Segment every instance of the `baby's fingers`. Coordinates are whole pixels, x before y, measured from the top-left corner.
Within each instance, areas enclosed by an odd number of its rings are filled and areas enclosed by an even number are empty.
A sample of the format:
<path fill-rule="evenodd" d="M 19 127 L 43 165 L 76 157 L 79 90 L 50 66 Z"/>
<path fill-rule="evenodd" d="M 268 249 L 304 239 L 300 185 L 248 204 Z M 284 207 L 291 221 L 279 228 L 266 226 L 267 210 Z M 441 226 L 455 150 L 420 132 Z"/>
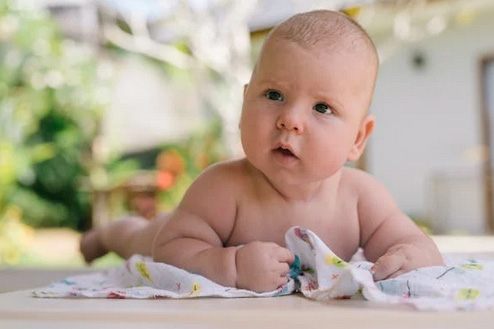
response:
<path fill-rule="evenodd" d="M 281 247 L 277 250 L 277 259 L 278 261 L 284 263 L 291 264 L 294 262 L 295 256 L 289 249 Z"/>
<path fill-rule="evenodd" d="M 277 264 L 276 271 L 281 277 L 285 277 L 289 275 L 290 271 L 290 266 L 287 264 L 289 263 L 281 262 Z"/>
<path fill-rule="evenodd" d="M 399 276 L 408 272 L 409 271 L 406 271 L 402 269 L 399 270 L 393 273 L 384 279 L 391 279 Z"/>
<path fill-rule="evenodd" d="M 399 275 L 405 262 L 405 257 L 399 254 L 385 254 L 377 260 L 371 270 L 373 273 L 373 277 L 375 281 L 381 280 Z"/>

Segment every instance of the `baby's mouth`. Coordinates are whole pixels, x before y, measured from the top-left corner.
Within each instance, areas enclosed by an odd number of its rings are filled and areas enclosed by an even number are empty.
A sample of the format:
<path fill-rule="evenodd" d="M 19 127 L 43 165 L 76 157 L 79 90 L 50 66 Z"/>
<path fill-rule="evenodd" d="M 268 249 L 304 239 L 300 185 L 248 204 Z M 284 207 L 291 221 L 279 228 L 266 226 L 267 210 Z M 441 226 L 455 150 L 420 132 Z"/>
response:
<path fill-rule="evenodd" d="M 277 152 L 279 152 L 286 156 L 297 158 L 289 149 L 286 149 L 282 147 L 278 147 L 278 148 L 274 150 Z"/>

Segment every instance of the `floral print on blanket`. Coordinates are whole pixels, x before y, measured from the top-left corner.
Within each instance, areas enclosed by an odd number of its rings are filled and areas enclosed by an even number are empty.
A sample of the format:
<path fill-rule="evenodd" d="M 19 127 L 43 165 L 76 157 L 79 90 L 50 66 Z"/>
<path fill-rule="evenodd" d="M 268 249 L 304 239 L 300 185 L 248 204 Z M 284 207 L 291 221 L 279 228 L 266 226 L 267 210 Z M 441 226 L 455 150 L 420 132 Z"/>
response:
<path fill-rule="evenodd" d="M 392 279 L 374 282 L 370 270 L 373 264 L 369 262 L 361 261 L 347 263 L 334 254 L 313 232 L 299 227 L 292 227 L 285 235 L 286 246 L 296 255 L 294 262 L 290 268 L 290 279 L 288 283 L 274 291 L 262 293 L 222 286 L 206 278 L 166 264 L 153 262 L 150 258 L 134 255 L 121 266 L 102 272 L 71 277 L 34 291 L 33 296 L 41 297 L 130 298 L 146 299 L 153 298 L 239 297 L 272 297 L 298 292 L 311 299 L 320 300 L 333 299 L 364 298 L 372 302 L 411 305 L 418 309 L 430 310 L 479 309 L 494 309 L 494 261 L 470 260 L 451 262 L 446 266 L 429 267 L 415 270 Z"/>

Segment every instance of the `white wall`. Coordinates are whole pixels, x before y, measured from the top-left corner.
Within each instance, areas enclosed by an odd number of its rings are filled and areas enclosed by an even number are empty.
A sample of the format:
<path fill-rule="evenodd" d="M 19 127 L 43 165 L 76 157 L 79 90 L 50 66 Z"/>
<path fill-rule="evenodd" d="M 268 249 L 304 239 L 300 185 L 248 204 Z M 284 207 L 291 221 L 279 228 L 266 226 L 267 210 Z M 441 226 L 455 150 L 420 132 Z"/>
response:
<path fill-rule="evenodd" d="M 468 26 L 451 27 L 442 34 L 417 44 L 405 46 L 382 64 L 371 111 L 377 118 L 376 132 L 371 139 L 368 151 L 369 171 L 388 187 L 400 206 L 405 212 L 426 216 L 437 216 L 436 208 L 441 207 L 441 202 L 453 203 L 446 215 L 451 219 L 451 227 L 437 222 L 444 219 L 436 218 L 436 227 L 441 231 L 451 231 L 455 228 L 472 233 L 482 233 L 484 217 L 483 209 L 484 203 L 480 173 L 480 161 L 476 155 L 482 141 L 479 78 L 479 61 L 483 55 L 494 54 L 494 14 L 483 17 L 476 17 L 474 22 Z M 431 181 L 435 176 L 455 180 L 469 178 L 460 194 L 469 196 L 464 205 L 456 201 L 455 189 L 445 189 L 450 195 L 438 195 Z M 412 63 L 412 56 L 418 50 L 425 56 L 425 66 L 417 70 Z M 461 212 L 461 218 L 452 219 Z M 454 207 L 463 210 L 456 212 Z"/>
<path fill-rule="evenodd" d="M 186 82 L 186 79 L 172 81 L 173 77 L 169 77 L 163 72 L 145 60 L 136 56 L 129 56 L 116 61 L 117 75 L 112 102 L 104 116 L 103 129 L 104 134 L 112 148 L 125 152 L 137 151 L 158 146 L 165 142 L 174 141 L 184 138 L 200 125 L 203 115 L 200 102 L 196 92 L 191 84 Z"/>

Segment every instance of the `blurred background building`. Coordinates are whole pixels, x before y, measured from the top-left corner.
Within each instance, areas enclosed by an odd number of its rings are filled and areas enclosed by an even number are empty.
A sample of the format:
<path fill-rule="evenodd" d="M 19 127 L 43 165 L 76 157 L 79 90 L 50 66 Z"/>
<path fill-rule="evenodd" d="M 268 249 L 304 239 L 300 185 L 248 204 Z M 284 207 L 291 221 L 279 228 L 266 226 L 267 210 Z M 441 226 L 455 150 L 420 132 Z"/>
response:
<path fill-rule="evenodd" d="M 80 231 L 130 211 L 151 218 L 159 211 L 173 208 L 197 173 L 213 162 L 243 155 L 237 136 L 243 86 L 246 82 L 263 39 L 272 26 L 295 13 L 320 8 L 340 10 L 357 20 L 369 33 L 378 47 L 381 63 L 375 97 L 370 110 L 377 118 L 377 126 L 364 157 L 356 166 L 370 172 L 388 188 L 402 209 L 427 230 L 436 234 L 488 234 L 494 231 L 493 187 L 494 113 L 494 2 L 490 0 L 418 0 L 292 1 L 270 0 L 244 1 L 185 0 L 64 0 L 12 1 L 0 0 L 0 55 L 2 59 L 0 85 L 0 252 L 0 265 L 19 255 L 19 244 L 5 241 L 29 240 L 29 233 L 13 224 L 16 220 L 34 227 L 67 227 Z"/>

